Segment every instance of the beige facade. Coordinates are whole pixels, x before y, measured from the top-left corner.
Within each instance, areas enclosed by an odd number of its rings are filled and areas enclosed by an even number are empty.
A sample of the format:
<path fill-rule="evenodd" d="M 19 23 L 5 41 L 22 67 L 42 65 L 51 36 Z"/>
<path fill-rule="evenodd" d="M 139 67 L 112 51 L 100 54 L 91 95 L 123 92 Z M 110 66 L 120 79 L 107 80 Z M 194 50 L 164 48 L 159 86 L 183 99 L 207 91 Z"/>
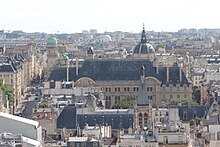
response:
<path fill-rule="evenodd" d="M 169 84 L 171 85 L 160 84 L 162 83 L 155 78 L 153 77 L 145 77 L 145 81 L 147 88 L 148 94 L 148 98 L 153 102 L 160 106 L 169 102 L 170 101 L 168 100 L 181 98 L 192 99 L 192 85 L 185 85 L 187 84 L 181 85 L 179 84 L 175 85 Z M 112 106 L 120 101 L 122 97 L 127 96 L 137 96 L 139 88 L 139 81 L 131 81 L 123 82 L 117 81 L 114 81 L 110 82 L 97 82 L 93 83 L 94 87 L 100 87 L 104 95 L 105 95 L 106 105 L 107 108 L 111 108 Z M 81 86 L 85 87 L 88 86 L 84 80 L 80 79 L 76 81 L 75 85 L 76 87 L 78 86 L 80 81 L 81 81 Z"/>
<path fill-rule="evenodd" d="M 51 69 L 55 66 L 53 65 L 56 65 L 59 55 L 58 49 L 56 45 L 47 45 L 47 71 L 53 70 Z"/>
<path fill-rule="evenodd" d="M 0 73 L 0 78 L 4 79 L 6 84 L 8 84 L 14 91 L 14 103 L 15 107 L 21 102 L 25 95 L 26 88 L 27 86 L 33 78 L 41 77 L 42 75 L 42 67 L 43 69 L 41 62 L 38 57 L 36 53 L 36 45 L 34 44 L 29 44 L 25 45 L 17 45 L 10 47 L 6 48 L 5 55 L 10 57 L 12 60 L 9 64 L 13 64 L 12 62 L 20 62 L 20 65 L 16 67 L 15 71 L 10 73 L 4 72 Z M 16 56 L 22 61 L 16 61 L 15 56 Z M 22 59 L 20 57 L 18 56 L 22 56 Z"/>

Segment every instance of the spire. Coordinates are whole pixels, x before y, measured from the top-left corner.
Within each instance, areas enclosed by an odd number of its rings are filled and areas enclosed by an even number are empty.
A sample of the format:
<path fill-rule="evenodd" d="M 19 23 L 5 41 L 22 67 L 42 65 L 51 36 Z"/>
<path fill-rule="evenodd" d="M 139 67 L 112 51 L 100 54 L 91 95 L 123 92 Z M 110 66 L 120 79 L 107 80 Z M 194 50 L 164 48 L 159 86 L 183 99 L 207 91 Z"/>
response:
<path fill-rule="evenodd" d="M 141 37 L 141 43 L 146 43 L 147 41 L 146 36 L 144 22 L 143 24 L 143 29 Z"/>
<path fill-rule="evenodd" d="M 149 105 L 149 101 L 146 87 L 146 83 L 144 82 L 145 76 L 145 67 L 142 65 L 140 69 L 140 82 L 138 94 L 137 106 L 147 106 Z"/>

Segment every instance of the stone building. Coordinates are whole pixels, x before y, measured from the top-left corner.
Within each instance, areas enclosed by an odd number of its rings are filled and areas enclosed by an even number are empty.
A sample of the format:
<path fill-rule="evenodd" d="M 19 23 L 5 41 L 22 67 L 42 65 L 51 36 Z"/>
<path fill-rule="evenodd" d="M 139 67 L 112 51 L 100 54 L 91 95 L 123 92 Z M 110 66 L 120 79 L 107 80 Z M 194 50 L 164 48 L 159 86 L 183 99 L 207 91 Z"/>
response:
<path fill-rule="evenodd" d="M 156 64 L 157 59 L 156 59 L 154 47 L 147 43 L 145 31 L 143 29 L 141 41 L 134 49 L 133 53 L 133 57 L 125 59 L 92 59 L 93 53 L 90 47 L 87 53 L 88 57 L 85 61 L 81 67 L 69 67 L 69 81 L 75 81 L 74 87 L 99 87 L 105 96 L 105 104 L 106 108 L 111 108 L 115 104 L 119 102 L 123 97 L 128 96 L 137 96 L 140 88 L 140 71 L 141 67 L 144 67 L 144 73 L 145 73 L 143 81 L 145 83 L 148 94 L 148 98 L 154 103 L 161 105 L 167 104 L 171 99 L 181 98 L 192 99 L 192 85 L 188 81 L 181 67 L 178 66 L 177 63 L 166 67 Z M 48 81 L 61 81 L 66 80 L 66 67 L 61 67 L 53 70 L 49 76 Z"/>

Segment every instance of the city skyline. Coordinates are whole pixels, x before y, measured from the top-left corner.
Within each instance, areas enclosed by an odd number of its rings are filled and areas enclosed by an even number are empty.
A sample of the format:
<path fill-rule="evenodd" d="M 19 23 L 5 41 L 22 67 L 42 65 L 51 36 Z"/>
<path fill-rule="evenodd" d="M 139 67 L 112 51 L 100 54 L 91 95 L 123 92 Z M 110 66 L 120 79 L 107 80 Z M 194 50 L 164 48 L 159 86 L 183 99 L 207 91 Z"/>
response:
<path fill-rule="evenodd" d="M 106 31 L 110 32 L 119 31 L 139 33 L 142 29 L 142 24 L 145 23 L 145 27 L 147 31 L 170 31 L 175 32 L 183 28 L 188 28 L 186 29 L 194 28 L 198 29 L 205 28 L 220 28 L 220 22 L 217 18 L 218 10 L 218 0 L 204 1 L 200 2 L 187 0 L 183 1 L 178 1 L 170 0 L 166 1 L 158 0 L 146 2 L 144 0 L 128 1 L 123 0 L 119 1 L 114 0 L 110 1 L 96 0 L 91 1 L 87 0 L 61 0 L 63 1 L 56 0 L 38 1 L 18 0 L 20 1 L 11 0 L 2 2 L 0 9 L 0 29 L 9 30 L 22 30 L 26 32 L 64 33 L 70 33 L 81 32 L 84 30 L 96 29 L 101 33 Z"/>

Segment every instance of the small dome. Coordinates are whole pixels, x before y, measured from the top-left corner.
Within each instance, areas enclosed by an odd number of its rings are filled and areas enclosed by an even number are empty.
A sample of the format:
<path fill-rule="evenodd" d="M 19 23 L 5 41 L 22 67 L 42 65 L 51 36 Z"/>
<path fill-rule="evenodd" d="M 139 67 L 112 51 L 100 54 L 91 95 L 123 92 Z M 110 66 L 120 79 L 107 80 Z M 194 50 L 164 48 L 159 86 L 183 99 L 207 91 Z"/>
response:
<path fill-rule="evenodd" d="M 151 44 L 147 43 L 139 43 L 134 49 L 133 53 L 136 54 L 134 53 L 139 54 L 144 54 L 155 53 L 155 49 L 154 48 Z"/>
<path fill-rule="evenodd" d="M 100 38 L 102 42 L 111 42 L 112 40 L 111 36 L 109 35 L 101 35 L 101 38 Z"/>
<path fill-rule="evenodd" d="M 53 46 L 57 45 L 58 42 L 56 38 L 54 37 L 49 37 L 48 39 L 47 37 L 46 44 L 48 45 L 52 45 Z"/>
<path fill-rule="evenodd" d="M 144 24 L 143 25 L 143 30 L 141 36 L 141 42 L 134 48 L 133 53 L 134 54 L 144 54 L 155 53 L 155 50 L 153 46 L 147 42 L 147 39 L 145 31 Z"/>
<path fill-rule="evenodd" d="M 87 54 L 94 54 L 93 50 L 94 50 L 92 46 L 89 46 L 87 50 Z"/>

